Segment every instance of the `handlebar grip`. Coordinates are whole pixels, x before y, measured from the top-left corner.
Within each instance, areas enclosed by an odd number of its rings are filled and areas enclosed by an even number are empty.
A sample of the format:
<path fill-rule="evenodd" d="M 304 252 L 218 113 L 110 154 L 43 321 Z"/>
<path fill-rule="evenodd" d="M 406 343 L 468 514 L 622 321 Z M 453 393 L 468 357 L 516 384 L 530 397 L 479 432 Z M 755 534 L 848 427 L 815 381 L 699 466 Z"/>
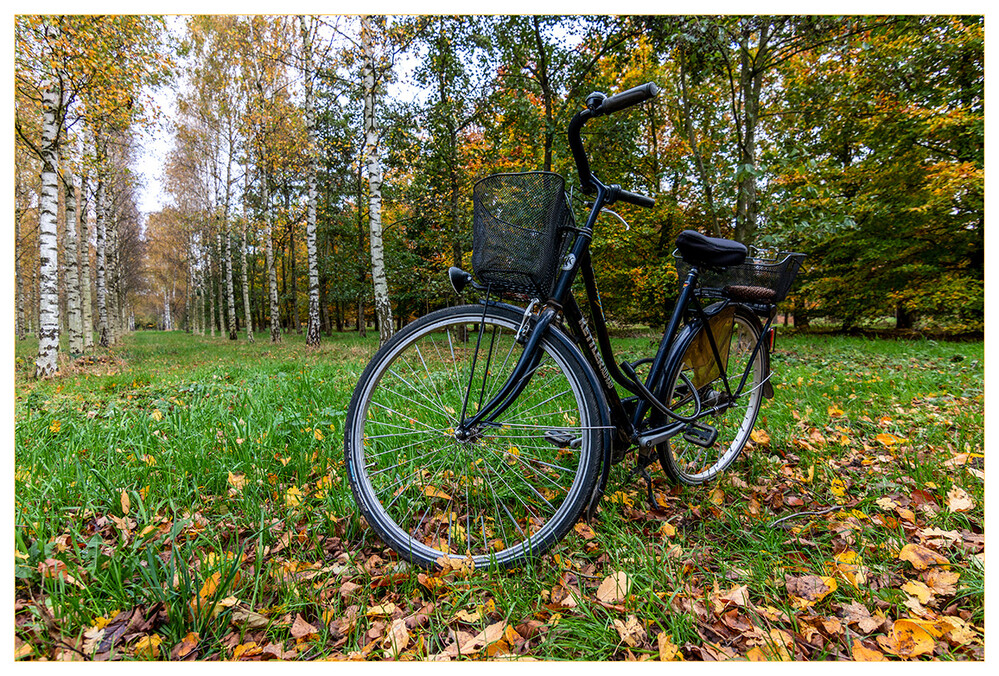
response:
<path fill-rule="evenodd" d="M 651 197 L 621 189 L 619 189 L 616 196 L 617 200 L 645 208 L 652 208 L 655 204 L 655 199 Z"/>
<path fill-rule="evenodd" d="M 604 99 L 592 112 L 593 118 L 613 113 L 644 102 L 657 96 L 659 89 L 656 84 L 650 82 L 645 84 L 637 86 Z"/>

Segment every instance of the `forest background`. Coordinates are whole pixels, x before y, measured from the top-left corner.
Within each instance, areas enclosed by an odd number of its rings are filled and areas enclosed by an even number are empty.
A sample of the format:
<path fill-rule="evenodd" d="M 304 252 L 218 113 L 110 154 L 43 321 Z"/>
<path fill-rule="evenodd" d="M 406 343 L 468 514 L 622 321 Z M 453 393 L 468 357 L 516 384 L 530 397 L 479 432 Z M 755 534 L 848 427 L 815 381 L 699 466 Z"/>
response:
<path fill-rule="evenodd" d="M 594 241 L 604 305 L 616 323 L 659 325 L 677 289 L 672 240 L 685 227 L 764 248 L 802 251 L 809 256 L 787 308 L 796 326 L 821 325 L 844 330 L 874 326 L 953 334 L 981 334 L 984 328 L 984 18 L 980 16 L 747 17 L 729 16 L 428 16 L 384 17 L 200 16 L 169 19 L 142 16 L 18 17 L 15 26 L 15 308 L 17 336 L 39 335 L 38 375 L 54 373 L 58 346 L 76 356 L 95 341 L 110 345 L 132 327 L 177 329 L 252 339 L 253 330 L 304 332 L 313 346 L 324 332 L 379 329 L 383 340 L 406 321 L 457 300 L 444 279 L 448 265 L 470 267 L 471 187 L 477 179 L 502 171 L 549 170 L 578 181 L 564 138 L 566 125 L 592 90 L 611 93 L 653 80 L 663 89 L 657 100 L 630 114 L 606 119 L 585 138 L 598 177 L 658 197 L 654 210 L 620 207 L 631 228 L 607 218 Z M 135 161 L 145 131 L 153 124 L 166 124 L 173 134 L 164 178 L 169 204 L 153 214 L 140 212 Z M 175 113 L 169 117 L 155 105 L 154 90 L 175 95 Z"/>
<path fill-rule="evenodd" d="M 715 16 L 269 17 L 17 16 L 14 23 L 14 269 L 5 292 L 15 328 L 13 420 L 14 659 L 429 659 L 984 660 L 984 346 L 981 340 L 870 340 L 868 335 L 980 337 L 984 330 L 984 18 L 980 16 L 747 17 Z M 471 185 L 494 172 L 551 169 L 577 182 L 563 134 L 590 91 L 613 93 L 650 80 L 663 89 L 656 101 L 588 126 L 585 143 L 601 179 L 658 197 L 655 210 L 619 209 L 632 226 L 601 218 L 594 248 L 615 344 L 629 360 L 647 354 L 677 288 L 672 239 L 685 228 L 809 254 L 781 321 L 809 330 L 782 331 L 773 355 L 779 395 L 763 409 L 746 456 L 709 490 L 672 485 L 656 470 L 650 506 L 645 486 L 619 464 L 593 524 L 581 524 L 544 560 L 505 574 L 449 570 L 429 574 L 405 568 L 360 519 L 343 473 L 341 424 L 348 398 L 379 339 L 423 312 L 459 301 L 445 280 L 446 267 L 470 261 Z M 153 128 L 169 136 L 162 209 L 144 209 L 141 161 Z"/>

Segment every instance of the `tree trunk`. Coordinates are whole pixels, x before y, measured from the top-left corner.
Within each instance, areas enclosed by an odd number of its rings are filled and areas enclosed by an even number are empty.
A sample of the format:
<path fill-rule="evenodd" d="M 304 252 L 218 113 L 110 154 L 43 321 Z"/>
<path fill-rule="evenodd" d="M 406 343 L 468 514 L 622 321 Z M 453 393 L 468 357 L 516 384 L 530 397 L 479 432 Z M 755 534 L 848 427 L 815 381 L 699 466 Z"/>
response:
<path fill-rule="evenodd" d="M 228 312 L 228 332 L 230 340 L 237 340 L 237 325 L 232 264 L 231 239 L 230 225 L 226 216 L 224 223 L 225 231 L 223 254 L 225 266 L 226 278 L 226 292 Z"/>
<path fill-rule="evenodd" d="M 253 329 L 253 323 L 251 309 L 249 280 L 246 247 L 246 215 L 244 210 L 244 217 L 241 222 L 239 246 L 241 265 L 241 274 L 245 324 L 247 341 L 251 343 L 254 342 Z"/>
<path fill-rule="evenodd" d="M 739 87 L 743 105 L 741 141 L 739 145 L 740 165 L 737 174 L 738 195 L 735 239 L 748 246 L 752 244 L 758 224 L 758 212 L 756 170 L 756 138 L 763 73 L 762 63 L 766 60 L 769 36 L 769 25 L 763 25 L 760 29 L 759 41 L 755 51 L 751 45 L 752 33 L 751 27 L 748 23 L 743 26 L 740 44 L 740 80 Z"/>
<path fill-rule="evenodd" d="M 265 219 L 266 255 L 267 274 L 270 294 L 270 314 L 271 342 L 281 342 L 280 313 L 278 291 L 274 257 L 273 236 L 270 208 L 270 196 L 268 178 L 265 174 L 263 178 L 263 193 L 264 215 Z"/>
<path fill-rule="evenodd" d="M 58 160 L 60 96 L 55 83 L 50 79 L 44 84 L 42 105 L 43 117 L 41 155 L 42 162 L 41 177 L 41 192 L 39 208 L 39 352 L 36 361 L 35 378 L 46 378 L 56 375 L 59 342 L 58 237 L 57 215 L 58 211 Z"/>
<path fill-rule="evenodd" d="M 107 225 L 105 192 L 106 194 L 105 177 L 100 176 L 97 183 L 95 199 L 96 225 L 97 229 L 96 238 L 96 278 L 98 325 L 97 329 L 99 346 L 107 348 L 111 343 L 108 309 L 107 266 Z"/>
<path fill-rule="evenodd" d="M 302 333 L 297 297 L 297 273 L 295 243 L 294 221 L 289 220 L 288 227 L 289 252 L 290 264 L 290 292 L 288 296 L 290 303 L 290 315 L 297 335 Z M 285 198 L 286 200 L 286 212 L 290 213 L 290 186 L 286 186 Z"/>
<path fill-rule="evenodd" d="M 372 267 L 371 268 L 375 307 L 379 328 L 379 341 L 382 346 L 392 337 L 393 331 L 392 313 L 385 267 L 381 217 L 381 200 L 382 172 L 378 141 L 378 130 L 375 113 L 376 90 L 375 58 L 371 23 L 367 17 L 362 17 L 362 44 L 364 55 L 364 66 L 362 72 L 364 96 L 364 125 L 365 141 L 364 152 L 367 166 L 369 190 L 369 231 Z"/>
<path fill-rule="evenodd" d="M 15 279 L 16 289 L 15 293 L 16 311 L 15 319 L 16 325 L 15 330 L 16 339 L 22 340 L 27 336 L 26 323 L 26 319 L 24 309 L 24 292 L 23 275 L 20 256 L 15 253 Z M 16 246 L 20 247 L 20 225 L 23 214 L 22 208 L 17 208 L 15 212 L 15 242 Z"/>
<path fill-rule="evenodd" d="M 84 350 L 94 346 L 93 299 L 90 260 L 90 219 L 89 178 L 85 173 L 81 179 L 81 193 L 82 202 L 80 206 L 80 234 L 78 240 L 78 262 L 80 273 L 81 303 L 81 328 Z"/>
<path fill-rule="evenodd" d="M 71 165 L 67 161 L 65 173 L 65 238 L 64 242 L 65 262 L 65 275 L 69 347 L 70 354 L 81 354 L 83 350 L 82 313 L 79 282 L 77 217 L 78 208 L 76 182 Z"/>
<path fill-rule="evenodd" d="M 308 193 L 306 238 L 308 266 L 308 318 L 306 344 L 311 347 L 319 347 L 321 342 L 320 332 L 321 328 L 318 262 L 316 239 L 317 220 L 316 155 L 316 138 L 312 78 L 312 38 L 310 28 L 304 17 L 299 17 L 303 43 L 304 73 L 304 107 L 307 138 L 307 149 L 306 180 Z"/>
<path fill-rule="evenodd" d="M 228 319 L 226 315 L 225 300 L 227 299 L 226 290 L 226 265 L 225 260 L 226 256 L 222 238 L 222 231 L 223 223 L 217 219 L 215 237 L 217 268 L 218 274 L 216 279 L 217 283 L 217 295 L 219 328 L 220 334 L 224 335 L 229 332 Z"/>

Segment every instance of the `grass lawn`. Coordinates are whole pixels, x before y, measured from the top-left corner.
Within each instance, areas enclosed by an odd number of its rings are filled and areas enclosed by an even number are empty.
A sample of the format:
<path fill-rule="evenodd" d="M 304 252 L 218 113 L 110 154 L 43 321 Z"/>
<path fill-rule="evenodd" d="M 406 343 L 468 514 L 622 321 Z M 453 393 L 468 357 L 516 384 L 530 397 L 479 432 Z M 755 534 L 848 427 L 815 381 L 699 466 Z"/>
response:
<path fill-rule="evenodd" d="M 322 348 L 309 351 L 300 335 L 273 346 L 262 332 L 253 344 L 173 333 L 137 332 L 111 351 L 95 351 L 90 362 L 65 363 L 60 378 L 38 383 L 31 379 L 36 342 L 24 340 L 15 347 L 15 648 L 18 659 L 367 659 L 749 660 L 984 659 L 984 351 L 982 342 L 894 341 L 806 334 L 780 335 L 773 363 L 776 397 L 764 405 L 751 447 L 717 483 L 697 488 L 673 487 L 658 468 L 653 480 L 657 505 L 649 505 L 643 480 L 628 479 L 629 461 L 616 466 L 598 515 L 529 567 L 501 572 L 449 569 L 433 575 L 402 564 L 358 518 L 343 470 L 343 423 L 352 388 L 375 348 L 377 337 L 324 336 Z M 655 336 L 620 339 L 621 357 L 651 353 Z"/>

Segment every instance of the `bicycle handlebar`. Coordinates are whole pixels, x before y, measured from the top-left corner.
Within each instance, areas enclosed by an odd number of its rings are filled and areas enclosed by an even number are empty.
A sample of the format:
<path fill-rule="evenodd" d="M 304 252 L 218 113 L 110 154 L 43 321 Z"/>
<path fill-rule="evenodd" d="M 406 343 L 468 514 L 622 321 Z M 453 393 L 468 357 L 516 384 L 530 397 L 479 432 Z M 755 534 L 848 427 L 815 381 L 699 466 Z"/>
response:
<path fill-rule="evenodd" d="M 591 93 L 586 100 L 587 108 L 576 114 L 570 122 L 568 130 L 568 142 L 578 169 L 582 191 L 588 194 L 595 192 L 599 183 L 590 170 L 589 162 L 580 135 L 581 128 L 589 119 L 617 112 L 652 99 L 658 94 L 659 88 L 653 83 L 649 82 L 609 97 L 600 92 Z M 654 198 L 621 189 L 615 185 L 613 189 L 613 198 L 644 208 L 651 208 L 655 202 Z"/>
<path fill-rule="evenodd" d="M 624 109 L 640 104 L 657 96 L 659 89 L 654 83 L 650 82 L 605 98 L 601 92 L 595 92 L 587 98 L 587 105 L 591 112 L 591 117 L 596 117 L 617 112 Z"/>

